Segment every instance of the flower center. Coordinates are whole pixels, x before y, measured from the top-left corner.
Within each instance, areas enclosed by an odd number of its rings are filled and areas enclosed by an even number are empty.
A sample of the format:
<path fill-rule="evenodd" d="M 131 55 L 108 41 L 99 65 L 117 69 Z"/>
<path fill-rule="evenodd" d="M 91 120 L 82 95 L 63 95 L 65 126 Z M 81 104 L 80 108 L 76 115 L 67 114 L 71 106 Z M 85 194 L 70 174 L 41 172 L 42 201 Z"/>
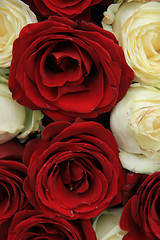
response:
<path fill-rule="evenodd" d="M 57 59 L 56 58 L 54 55 L 55 54 L 52 54 L 48 55 L 45 62 L 45 66 L 47 69 L 49 71 L 53 73 L 58 73 L 67 71 L 67 69 L 72 68 L 74 68 L 74 70 L 77 66 L 77 61 L 74 59 L 70 57 L 64 57 Z"/>
<path fill-rule="evenodd" d="M 88 188 L 89 184 L 88 181 L 87 174 L 80 166 L 80 165 L 76 163 L 76 160 L 72 159 L 74 160 L 69 160 L 65 162 L 62 163 L 61 170 L 61 177 L 65 187 L 69 189 L 71 191 L 79 192 L 80 193 L 85 192 Z"/>

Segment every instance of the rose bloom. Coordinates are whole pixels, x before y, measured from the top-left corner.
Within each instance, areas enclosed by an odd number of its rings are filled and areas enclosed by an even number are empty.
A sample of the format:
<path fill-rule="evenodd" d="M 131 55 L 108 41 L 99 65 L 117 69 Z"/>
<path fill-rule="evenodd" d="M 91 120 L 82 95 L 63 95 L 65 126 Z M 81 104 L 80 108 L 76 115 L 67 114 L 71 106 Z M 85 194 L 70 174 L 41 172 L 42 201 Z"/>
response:
<path fill-rule="evenodd" d="M 24 210 L 16 214 L 13 219 L 10 227 L 8 236 L 7 240 L 15 240 L 20 239 L 18 240 L 43 239 L 48 239 L 75 240 L 96 240 L 96 236 L 93 229 L 90 221 L 88 220 L 76 220 L 68 221 L 65 219 L 57 217 L 51 218 L 44 214 L 42 214 L 37 211 L 31 210 L 27 210 L 29 211 Z"/>
<path fill-rule="evenodd" d="M 121 215 L 123 208 L 124 207 L 119 207 L 117 208 L 112 208 L 104 211 L 98 216 L 94 219 L 93 223 L 93 227 L 96 233 L 97 239 L 100 240 L 122 240 L 123 236 L 128 232 L 123 231 L 120 227 L 119 224 Z"/>
<path fill-rule="evenodd" d="M 37 19 L 35 15 L 26 4 L 19 0 L 2 0 L 0 6 L 0 20 L 1 24 L 0 31 L 0 67 L 9 67 L 11 62 L 12 54 L 12 48 L 14 40 L 18 37 L 19 34 L 21 29 L 26 25 L 30 23 L 37 22 Z"/>
<path fill-rule="evenodd" d="M 13 98 L 17 100 L 20 104 L 24 105 L 32 109 L 41 109 L 44 113 L 54 120 L 73 120 L 77 117 L 88 118 L 94 118 L 103 113 L 109 111 L 114 105 L 118 101 L 123 97 L 130 85 L 133 74 L 132 70 L 126 64 L 121 47 L 118 45 L 114 35 L 91 23 L 80 21 L 76 23 L 66 18 L 54 16 L 45 21 L 29 25 L 23 28 L 18 39 L 14 42 L 13 55 L 9 78 L 9 86 L 13 94 Z"/>
<path fill-rule="evenodd" d="M 86 10 L 92 6 L 97 4 L 103 1 L 104 0 L 78 0 L 80 1 L 75 0 L 69 1 L 63 0 L 59 1 L 53 0 L 22 0 L 27 4 L 28 4 L 34 11 L 36 7 L 37 9 L 42 15 L 47 17 L 48 16 L 57 14 L 63 16 L 65 16 L 71 18 L 75 17 L 82 14 L 84 15 L 85 10 Z"/>
<path fill-rule="evenodd" d="M 25 196 L 23 191 L 22 189 L 23 181 L 26 176 L 27 169 L 25 165 L 22 163 L 23 147 L 21 144 L 12 141 L 0 145 L 0 201 L 0 208 L 1 212 L 0 215 L 0 225 L 9 220 L 15 213 L 23 208 Z"/>
<path fill-rule="evenodd" d="M 29 142 L 25 148 L 23 161 L 28 167 L 28 175 L 24 182 L 24 190 L 29 200 L 34 207 L 52 217 L 56 215 L 63 216 L 68 219 L 75 219 L 80 218 L 89 219 L 96 216 L 106 208 L 121 203 L 122 189 L 124 182 L 124 173 L 118 157 L 119 151 L 113 135 L 100 124 L 95 122 L 76 122 L 72 124 L 64 121 L 58 121 L 47 126 L 42 133 L 42 139 L 35 139 Z"/>
<path fill-rule="evenodd" d="M 155 172 L 155 173 L 147 177 L 143 182 L 139 188 L 136 194 L 128 201 L 123 210 L 120 223 L 121 228 L 127 231 L 128 231 L 128 234 L 122 239 L 127 240 L 135 239 L 148 240 L 156 240 L 160 239 L 159 237 L 160 229 L 160 213 L 159 209 L 160 197 L 160 172 Z"/>
<path fill-rule="evenodd" d="M 160 105 L 160 90 L 154 87 L 142 85 L 138 84 L 132 84 L 130 88 L 125 96 L 115 107 L 111 112 L 110 123 L 112 131 L 115 137 L 119 147 L 121 151 L 119 156 L 123 167 L 133 172 L 141 173 L 150 174 L 156 171 L 160 170 Z"/>
<path fill-rule="evenodd" d="M 159 42 L 160 34 L 160 2 L 152 2 L 144 3 L 136 1 L 132 1 L 130 2 L 125 2 L 116 4 L 109 7 L 107 12 L 104 13 L 104 17 L 102 21 L 103 27 L 108 30 L 108 26 L 114 32 L 118 40 L 124 51 L 125 57 L 128 64 L 133 70 L 135 74 L 135 81 L 138 82 L 149 85 L 153 85 L 160 88 L 160 40 Z"/>

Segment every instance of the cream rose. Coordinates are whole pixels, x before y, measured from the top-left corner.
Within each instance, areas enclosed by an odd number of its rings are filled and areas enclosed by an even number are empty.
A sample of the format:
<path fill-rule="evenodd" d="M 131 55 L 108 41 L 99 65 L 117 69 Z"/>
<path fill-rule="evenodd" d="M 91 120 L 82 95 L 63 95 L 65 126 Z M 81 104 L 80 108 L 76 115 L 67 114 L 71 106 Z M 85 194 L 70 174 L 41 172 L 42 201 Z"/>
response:
<path fill-rule="evenodd" d="M 0 56 L 0 67 L 9 67 L 10 65 L 11 60 L 12 56 L 12 46 L 14 41 L 19 35 L 21 29 L 26 25 L 30 23 L 37 22 L 37 19 L 35 15 L 26 4 L 19 0 L 1 0 L 0 5 Z"/>
<path fill-rule="evenodd" d="M 112 4 L 108 9 L 108 11 L 104 12 L 104 17 L 102 23 L 104 29 L 113 31 L 117 38 L 124 51 L 125 57 L 128 64 L 133 70 L 135 74 L 135 81 L 138 82 L 149 85 L 152 85 L 160 88 L 160 30 L 160 2 L 152 2 L 144 3 L 136 1 L 126 2 L 121 1 L 116 4 Z"/>
<path fill-rule="evenodd" d="M 119 157 L 124 168 L 134 172 L 141 173 L 152 174 L 152 173 L 160 170 L 160 90 L 154 87 L 142 85 L 138 84 L 132 84 L 124 98 L 114 107 L 111 113 L 110 121 L 111 129 L 115 137 L 117 142 L 120 149 L 120 153 Z"/>
<path fill-rule="evenodd" d="M 8 88 L 8 86 L 4 81 L 0 81 L 0 112 L 1 110 L 0 119 L 0 144 L 4 143 L 12 139 L 17 136 L 21 141 L 24 141 L 28 136 L 31 132 L 34 132 L 38 130 L 40 126 L 40 121 L 43 117 L 43 114 L 39 111 L 33 111 L 19 104 L 14 100 L 12 99 L 12 95 Z"/>
<path fill-rule="evenodd" d="M 93 227 L 96 233 L 97 239 L 98 240 L 121 240 L 123 237 L 127 232 L 126 232 L 122 230 L 121 229 L 119 225 L 121 215 L 123 208 L 113 208 L 104 211 L 97 217 L 95 218 L 93 223 Z"/>

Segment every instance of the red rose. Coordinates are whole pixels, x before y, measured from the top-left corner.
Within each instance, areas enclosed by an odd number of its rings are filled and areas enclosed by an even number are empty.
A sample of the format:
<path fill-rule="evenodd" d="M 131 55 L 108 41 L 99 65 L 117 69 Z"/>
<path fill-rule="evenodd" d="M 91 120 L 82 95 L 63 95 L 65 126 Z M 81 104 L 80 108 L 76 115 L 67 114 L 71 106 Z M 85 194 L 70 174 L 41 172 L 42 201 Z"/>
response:
<path fill-rule="evenodd" d="M 94 118 L 103 113 L 111 110 L 114 105 L 118 101 L 124 96 L 130 85 L 133 76 L 133 72 L 127 65 L 125 61 L 122 49 L 117 43 L 117 41 L 112 33 L 108 32 L 93 24 L 80 21 L 76 23 L 66 18 L 60 17 L 52 17 L 47 20 L 42 22 L 30 24 L 24 27 L 21 32 L 19 38 L 15 40 L 13 50 L 13 57 L 10 70 L 9 81 L 9 87 L 13 94 L 13 98 L 16 99 L 19 103 L 32 109 L 40 109 L 47 115 L 54 120 L 73 120 L 77 117 L 86 118 Z"/>
<path fill-rule="evenodd" d="M 21 210 L 25 202 L 24 201 L 25 197 L 23 192 L 22 189 L 23 181 L 26 176 L 26 172 L 27 168 L 26 167 L 22 162 L 23 149 L 22 145 L 12 141 L 0 145 L 0 224 L 5 224 L 4 222 L 8 221 L 17 211 Z"/>
<path fill-rule="evenodd" d="M 46 239 L 50 240 L 54 239 L 61 240 L 96 240 L 96 236 L 91 224 L 92 223 L 88 220 L 80 220 L 68 221 L 64 219 L 57 217 L 55 217 L 51 219 L 47 216 L 36 211 L 32 210 L 33 211 L 30 210 L 26 211 L 22 211 L 16 214 L 12 221 L 9 231 L 9 234 L 7 240 L 19 240 L 42 239 Z"/>
<path fill-rule="evenodd" d="M 42 139 L 35 139 L 31 141 L 26 145 L 24 153 L 24 162 L 28 167 L 28 175 L 24 182 L 24 190 L 32 205 L 37 209 L 52 217 L 56 215 L 59 216 L 63 216 L 68 219 L 75 219 L 80 218 L 89 219 L 96 216 L 106 208 L 121 203 L 122 189 L 124 181 L 123 169 L 122 168 L 118 157 L 119 153 L 117 145 L 113 135 L 100 124 L 93 122 L 77 122 L 72 124 L 64 121 L 60 121 L 51 124 L 46 127 L 42 133 Z"/>
<path fill-rule="evenodd" d="M 123 191 L 122 200 L 123 205 L 125 205 L 130 198 L 136 193 L 141 183 L 148 175 L 144 174 L 135 173 L 131 172 L 127 172 L 126 174 L 126 178 L 125 183 L 123 187 Z"/>
<path fill-rule="evenodd" d="M 129 232 L 124 238 L 124 240 L 140 239 L 143 240 L 156 240 L 160 239 L 160 172 L 157 172 L 147 177 L 140 186 L 137 192 L 126 204 L 122 213 L 120 224 L 122 229 L 127 231 Z"/>
<path fill-rule="evenodd" d="M 10 226 L 12 218 L 9 218 L 9 219 L 0 224 L 0 239 L 3 240 L 7 240 L 8 234 L 8 230 Z"/>
<path fill-rule="evenodd" d="M 84 11 L 92 6 L 97 4 L 103 1 L 104 0 L 73 0 L 69 1 L 63 0 L 59 1 L 55 0 L 22 0 L 27 4 L 34 10 L 35 8 L 35 6 L 42 15 L 48 17 L 46 16 L 54 15 L 55 13 L 61 16 L 65 16 L 71 18 L 75 17 L 79 15 L 83 14 Z"/>

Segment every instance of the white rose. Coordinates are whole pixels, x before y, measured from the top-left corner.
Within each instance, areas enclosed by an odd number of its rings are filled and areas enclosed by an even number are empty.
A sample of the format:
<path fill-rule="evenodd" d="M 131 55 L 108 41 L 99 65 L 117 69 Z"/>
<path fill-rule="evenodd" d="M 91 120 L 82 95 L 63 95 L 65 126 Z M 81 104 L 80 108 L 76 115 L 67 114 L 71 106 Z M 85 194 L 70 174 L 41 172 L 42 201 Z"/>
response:
<path fill-rule="evenodd" d="M 40 121 L 43 117 L 43 114 L 39 111 L 33 111 L 19 104 L 14 100 L 12 99 L 12 95 L 8 88 L 8 86 L 6 83 L 0 82 L 0 144 L 4 143 L 16 137 L 23 141 L 27 138 L 30 133 L 33 132 L 37 131 L 39 129 Z"/>
<path fill-rule="evenodd" d="M 121 215 L 123 208 L 114 208 L 103 211 L 99 216 L 98 216 L 94 219 L 93 226 L 94 229 L 97 237 L 97 240 L 121 240 L 123 237 L 127 232 L 126 232 L 122 230 L 121 229 L 119 225 Z"/>
<path fill-rule="evenodd" d="M 135 81 L 145 84 L 155 86 L 160 88 L 160 30 L 160 2 L 152 2 L 144 3 L 136 1 L 126 2 L 120 2 L 116 4 L 112 4 L 104 14 L 104 17 L 102 21 L 103 28 L 107 30 L 111 29 L 116 36 L 119 42 L 123 49 L 127 63 L 133 70 L 135 74 Z"/>
<path fill-rule="evenodd" d="M 0 144 L 1 144 L 10 140 L 16 136 L 24 127 L 25 115 L 25 108 L 12 99 L 12 96 L 9 90 L 7 85 L 5 84 L 0 83 L 0 112 L 1 110 L 0 119 Z"/>
<path fill-rule="evenodd" d="M 111 129 L 120 149 L 120 155 L 119 153 L 120 160 L 124 168 L 134 172 L 141 173 L 152 174 L 152 173 L 160 170 L 160 90 L 154 87 L 142 85 L 138 84 L 132 84 L 124 98 L 114 107 L 111 113 L 110 121 Z"/>
<path fill-rule="evenodd" d="M 26 24 L 37 22 L 37 19 L 35 15 L 26 4 L 19 0 L 1 0 L 0 5 L 0 56 L 0 67 L 9 67 L 11 62 L 12 54 L 12 47 L 14 40 L 18 37 L 21 30 Z"/>

